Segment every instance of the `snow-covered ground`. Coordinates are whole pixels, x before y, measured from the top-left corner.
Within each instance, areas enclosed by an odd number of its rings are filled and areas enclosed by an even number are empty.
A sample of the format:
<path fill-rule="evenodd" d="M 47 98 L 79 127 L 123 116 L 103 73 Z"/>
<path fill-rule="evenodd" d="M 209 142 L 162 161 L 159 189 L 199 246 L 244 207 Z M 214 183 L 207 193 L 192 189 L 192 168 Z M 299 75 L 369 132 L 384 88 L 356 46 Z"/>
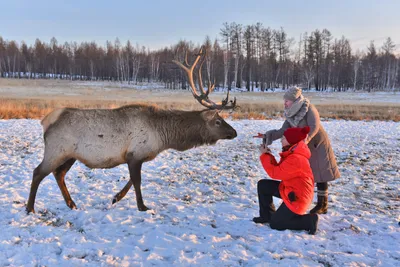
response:
<path fill-rule="evenodd" d="M 164 83 L 126 83 L 99 81 L 82 81 L 48 80 L 0 79 L 0 98 L 22 99 L 61 100 L 72 100 L 76 101 L 89 100 L 94 100 L 149 102 L 170 102 L 175 103 L 184 101 L 188 103 L 196 103 L 189 90 L 179 90 L 165 89 Z M 322 92 L 318 92 L 314 89 L 303 91 L 304 95 L 311 100 L 313 104 L 350 105 L 362 105 L 397 106 L 400 102 L 400 90 L 386 92 L 374 92 L 370 93 L 349 91 L 345 92 L 333 92 L 329 90 Z M 244 88 L 241 89 L 233 88 L 230 95 L 232 99 L 237 96 L 239 106 L 242 103 L 249 103 L 282 104 L 282 98 L 285 91 L 281 88 L 261 92 L 256 87 L 253 92 L 249 92 Z M 215 88 L 215 91 L 209 96 L 213 101 L 219 101 L 225 97 L 227 88 Z"/>
<path fill-rule="evenodd" d="M 313 237 L 302 231 L 274 231 L 267 225 L 256 225 L 250 220 L 259 213 L 256 190 L 257 180 L 267 178 L 258 160 L 257 146 L 259 141 L 250 137 L 255 133 L 279 127 L 283 121 L 233 121 L 229 122 L 238 130 L 238 137 L 230 141 L 221 141 L 214 146 L 197 148 L 185 152 L 165 151 L 154 160 L 144 165 L 142 188 L 145 204 L 153 209 L 146 212 L 138 212 L 133 190 L 122 200 L 111 206 L 112 197 L 125 185 L 129 173 L 126 166 L 105 170 L 91 170 L 77 162 L 66 176 L 66 183 L 79 210 L 71 210 L 66 206 L 52 174 L 46 178 L 39 188 L 36 201 L 36 214 L 27 215 L 24 210 L 30 187 L 32 170 L 41 162 L 43 152 L 42 131 L 39 120 L 0 120 L 0 266 L 204 266 L 252 266 L 256 265 L 309 266 L 400 266 L 400 191 L 400 123 L 375 121 L 371 122 L 324 121 L 323 125 L 329 133 L 343 177 L 329 184 L 329 213 L 320 217 L 319 231 Z M 276 156 L 279 150 L 279 142 L 275 142 L 272 147 Z"/>

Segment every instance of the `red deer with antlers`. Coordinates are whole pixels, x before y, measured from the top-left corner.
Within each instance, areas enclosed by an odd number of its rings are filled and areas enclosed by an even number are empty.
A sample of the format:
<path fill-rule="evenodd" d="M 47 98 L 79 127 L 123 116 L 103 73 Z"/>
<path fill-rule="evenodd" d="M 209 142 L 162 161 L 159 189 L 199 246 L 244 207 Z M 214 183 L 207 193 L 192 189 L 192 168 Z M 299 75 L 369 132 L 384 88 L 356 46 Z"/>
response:
<path fill-rule="evenodd" d="M 236 130 L 219 116 L 218 111 L 224 109 L 234 109 L 236 105 L 236 99 L 229 101 L 229 92 L 224 100 L 218 103 L 211 101 L 208 96 L 214 87 L 210 82 L 207 90 L 204 89 L 201 78 L 201 67 L 204 61 L 205 51 L 201 48 L 192 66 L 187 63 L 187 52 L 184 62 L 172 61 L 186 72 L 193 95 L 198 102 L 208 109 L 199 111 L 165 110 L 149 105 L 129 105 L 114 109 L 87 109 L 65 108 L 56 110 L 47 115 L 42 121 L 44 136 L 44 157 L 42 161 L 34 170 L 29 197 L 26 209 L 28 213 L 34 211 L 35 198 L 39 185 L 43 179 L 51 173 L 53 173 L 67 206 L 72 209 L 77 208 L 70 195 L 64 180 L 65 176 L 76 160 L 81 162 L 90 168 L 111 168 L 127 162 L 131 179 L 113 199 L 113 204 L 122 199 L 133 184 L 139 211 L 144 211 L 148 210 L 143 201 L 141 190 L 141 169 L 144 162 L 151 161 L 161 152 L 167 149 L 175 149 L 179 151 L 187 150 L 197 146 L 214 144 L 220 139 L 234 139 L 237 135 Z M 193 78 L 193 71 L 200 60 L 201 64 L 198 71 L 198 83 L 200 91 L 196 88 Z"/>

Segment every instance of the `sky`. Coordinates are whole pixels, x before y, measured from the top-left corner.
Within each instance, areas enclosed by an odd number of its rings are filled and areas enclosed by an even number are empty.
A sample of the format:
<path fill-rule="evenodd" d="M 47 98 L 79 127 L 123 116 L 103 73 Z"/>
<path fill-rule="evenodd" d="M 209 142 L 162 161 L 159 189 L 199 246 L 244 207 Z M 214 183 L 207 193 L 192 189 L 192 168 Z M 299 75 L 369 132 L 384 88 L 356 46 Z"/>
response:
<path fill-rule="evenodd" d="M 387 37 L 391 37 L 400 53 L 400 19 L 399 14 L 400 0 L 337 0 L 333 1 L 315 0 L 300 1 L 292 0 L 269 1 L 265 0 L 204 0 L 200 1 L 164 0 L 117 0 L 111 1 L 99 0 L 95 1 L 83 0 L 56 1 L 52 0 L 15 0 L 13 1 L 2 1 L 0 15 L 0 36 L 7 40 L 25 41 L 29 44 L 34 43 L 36 38 L 49 42 L 53 35 L 59 42 L 72 41 L 95 41 L 103 46 L 107 40 L 113 41 L 118 37 L 123 44 L 129 39 L 132 43 L 156 49 L 175 44 L 181 40 L 191 41 L 197 44 L 202 43 L 207 35 L 213 40 L 220 37 L 219 32 L 225 22 L 234 22 L 244 25 L 249 25 L 260 22 L 266 27 L 277 29 L 283 27 L 286 32 L 297 41 L 302 33 L 325 28 L 331 31 L 332 36 L 339 39 L 343 35 L 350 40 L 354 49 L 365 49 L 372 39 L 379 48 Z"/>

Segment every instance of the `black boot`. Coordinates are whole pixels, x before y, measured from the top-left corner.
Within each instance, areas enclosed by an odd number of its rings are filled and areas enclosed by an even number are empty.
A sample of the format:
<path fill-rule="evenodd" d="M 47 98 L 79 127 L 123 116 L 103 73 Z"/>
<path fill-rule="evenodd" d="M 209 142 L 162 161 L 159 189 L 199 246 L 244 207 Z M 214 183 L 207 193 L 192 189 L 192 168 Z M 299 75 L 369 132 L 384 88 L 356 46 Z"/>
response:
<path fill-rule="evenodd" d="M 318 229 L 318 221 L 319 219 L 317 214 L 312 214 L 311 220 L 311 224 L 309 228 L 309 232 L 307 232 L 311 235 L 315 235 Z"/>
<path fill-rule="evenodd" d="M 310 214 L 326 214 L 328 209 L 328 196 L 326 195 L 324 196 L 318 196 L 317 199 L 318 200 L 317 204 L 310 212 Z"/>
<path fill-rule="evenodd" d="M 269 223 L 269 220 L 265 218 L 261 217 L 254 217 L 253 220 L 253 222 L 262 224 Z"/>

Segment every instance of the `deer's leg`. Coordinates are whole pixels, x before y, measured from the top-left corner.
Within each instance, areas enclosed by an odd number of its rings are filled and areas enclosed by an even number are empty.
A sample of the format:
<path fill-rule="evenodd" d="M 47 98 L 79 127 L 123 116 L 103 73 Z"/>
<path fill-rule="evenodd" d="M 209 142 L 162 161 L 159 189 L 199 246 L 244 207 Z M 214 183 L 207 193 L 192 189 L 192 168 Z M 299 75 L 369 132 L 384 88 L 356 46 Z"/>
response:
<path fill-rule="evenodd" d="M 142 161 L 138 161 L 132 158 L 128 160 L 128 166 L 130 174 L 130 178 L 135 190 L 137 205 L 139 211 L 145 211 L 149 209 L 144 205 L 144 204 L 141 191 L 141 173 Z M 129 185 L 127 184 L 126 188 Z"/>
<path fill-rule="evenodd" d="M 120 192 L 115 195 L 112 201 L 112 204 L 114 204 L 122 199 L 127 193 L 130 189 L 133 183 L 132 184 L 132 180 L 129 180 L 128 182 Z"/>
<path fill-rule="evenodd" d="M 76 209 L 76 206 L 70 195 L 65 183 L 65 179 L 64 179 L 66 174 L 75 162 L 77 160 L 72 158 L 68 160 L 54 171 L 53 174 L 56 179 L 58 185 L 65 201 L 67 206 L 71 209 Z"/>
<path fill-rule="evenodd" d="M 27 205 L 26 208 L 27 213 L 33 212 L 34 214 L 34 205 L 37 192 L 40 183 L 45 177 L 51 173 L 51 169 L 45 166 L 47 166 L 43 160 L 42 163 L 37 166 L 34 171 L 32 180 L 30 192 Z"/>

